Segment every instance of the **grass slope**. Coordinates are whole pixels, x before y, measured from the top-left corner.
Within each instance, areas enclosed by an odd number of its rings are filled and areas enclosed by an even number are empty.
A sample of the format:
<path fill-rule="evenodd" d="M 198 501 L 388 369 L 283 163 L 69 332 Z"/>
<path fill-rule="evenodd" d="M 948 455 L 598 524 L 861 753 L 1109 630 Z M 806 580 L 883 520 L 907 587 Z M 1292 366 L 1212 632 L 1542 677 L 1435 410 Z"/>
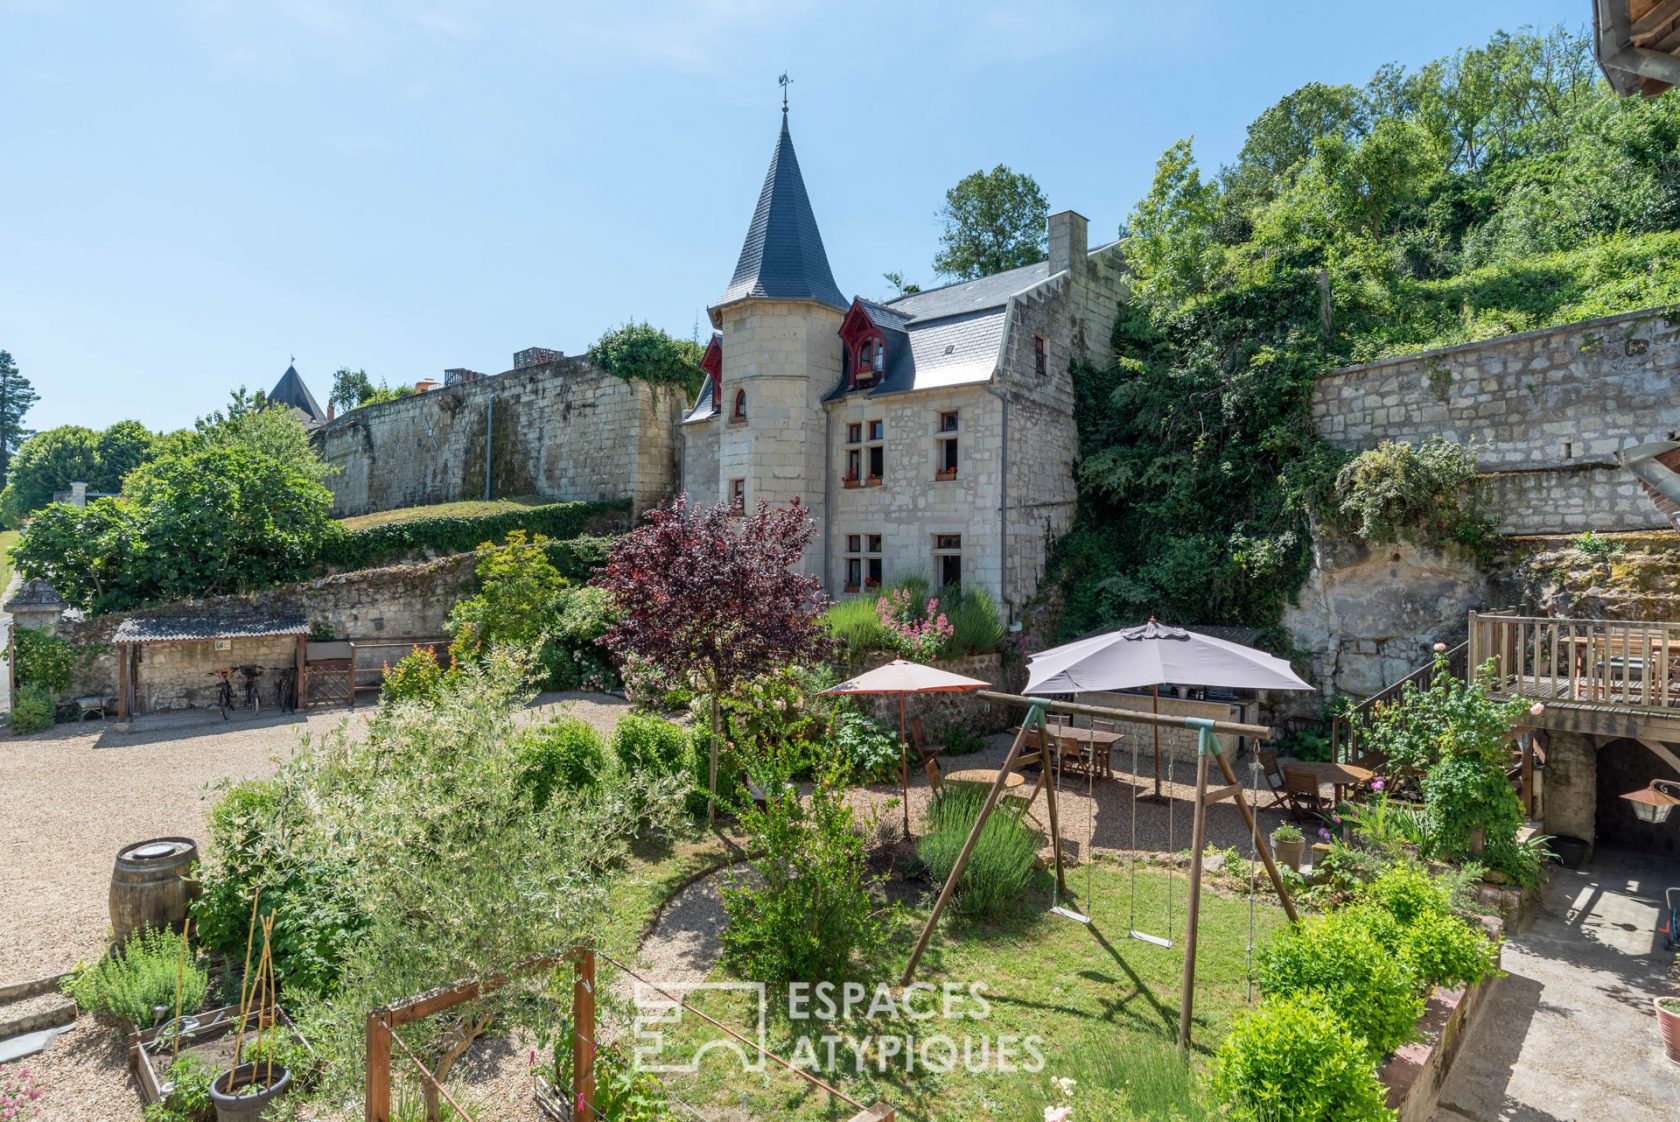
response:
<path fill-rule="evenodd" d="M 357 530 L 409 521 L 420 518 L 441 517 L 472 518 L 498 514 L 521 508 L 545 505 L 557 501 L 539 496 L 519 496 L 487 501 L 481 500 L 470 500 L 400 508 L 341 519 L 341 524 L 348 530 Z"/>

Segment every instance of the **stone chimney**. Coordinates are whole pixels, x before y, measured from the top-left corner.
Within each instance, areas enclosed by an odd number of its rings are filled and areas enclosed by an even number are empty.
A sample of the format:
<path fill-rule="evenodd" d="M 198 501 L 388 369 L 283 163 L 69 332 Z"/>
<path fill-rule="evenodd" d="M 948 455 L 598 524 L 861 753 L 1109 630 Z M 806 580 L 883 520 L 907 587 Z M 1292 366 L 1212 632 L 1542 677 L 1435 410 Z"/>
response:
<path fill-rule="evenodd" d="M 1065 270 L 1077 270 L 1083 266 L 1088 250 L 1088 219 L 1072 210 L 1064 210 L 1050 215 L 1048 221 L 1048 271 L 1052 275 Z"/>
<path fill-rule="evenodd" d="M 335 408 L 330 402 L 327 408 L 326 419 L 330 424 L 335 418 Z"/>

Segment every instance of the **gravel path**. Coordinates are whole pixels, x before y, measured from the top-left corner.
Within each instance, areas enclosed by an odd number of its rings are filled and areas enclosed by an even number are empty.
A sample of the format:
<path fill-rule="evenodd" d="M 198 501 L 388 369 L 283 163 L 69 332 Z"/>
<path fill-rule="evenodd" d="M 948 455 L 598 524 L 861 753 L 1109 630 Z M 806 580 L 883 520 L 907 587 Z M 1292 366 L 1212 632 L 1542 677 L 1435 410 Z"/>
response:
<path fill-rule="evenodd" d="M 1138 775 L 1131 771 L 1131 753 L 1116 751 L 1113 761 L 1114 778 L 1089 781 L 1083 776 L 1063 776 L 1058 801 L 1064 860 L 1083 860 L 1088 850 L 1115 853 L 1128 851 L 1177 852 L 1190 848 L 1195 768 L 1181 762 L 1169 773 L 1165 758 L 1162 765 L 1164 803 L 1132 796 L 1153 793 L 1153 761 L 1140 758 Z M 848 800 L 860 822 L 876 813 L 876 840 L 897 836 L 902 831 L 901 787 L 895 782 L 854 789 Z M 1228 800 L 1213 805 L 1208 814 L 1207 844 L 1221 848 L 1236 847 L 1248 852 L 1248 834 L 1236 805 Z M 944 772 L 1001 766 L 1012 739 L 1007 733 L 987 737 L 986 749 L 940 761 Z M 909 799 L 912 833 L 921 834 L 931 793 L 926 776 L 913 765 Z M 1030 811 L 1047 835 L 1042 853 L 1050 855 L 1045 797 L 1041 792 Z M 1286 819 L 1281 811 L 1262 809 L 1257 817 L 1265 834 Z M 1245 787 L 1254 782 L 1248 756 L 1232 764 L 1238 779 Z M 1037 773 L 1030 773 L 1025 786 L 1012 791 L 1024 799 L 1031 793 Z M 1272 800 L 1261 776 L 1259 806 L 1268 807 Z M 1216 767 L 1209 786 L 1220 784 Z M 1136 813 L 1134 845 L 1132 813 Z"/>

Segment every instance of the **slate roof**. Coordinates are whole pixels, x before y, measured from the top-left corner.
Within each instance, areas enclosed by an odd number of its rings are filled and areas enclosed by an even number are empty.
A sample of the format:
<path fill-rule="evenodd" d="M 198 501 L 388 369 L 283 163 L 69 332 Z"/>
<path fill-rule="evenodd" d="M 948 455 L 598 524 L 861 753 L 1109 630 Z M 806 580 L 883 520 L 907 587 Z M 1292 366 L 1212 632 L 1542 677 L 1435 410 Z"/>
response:
<path fill-rule="evenodd" d="M 290 365 L 267 396 L 269 403 L 297 409 L 304 414 L 306 423 L 323 424 L 327 421 L 326 415 L 294 367 Z"/>
<path fill-rule="evenodd" d="M 719 407 L 713 396 L 714 379 L 709 376 L 704 379 L 701 391 L 693 408 L 684 419 L 684 423 L 702 420 L 714 415 L 719 411 Z"/>
<path fill-rule="evenodd" d="M 844 309 L 850 306 L 835 283 L 798 165 L 785 112 L 779 137 L 731 283 L 713 306 L 717 308 L 745 298 L 810 299 Z"/>
<path fill-rule="evenodd" d="M 915 319 L 929 319 L 972 312 L 1005 305 L 1010 296 L 1049 277 L 1048 260 L 1033 264 L 975 279 L 900 297 L 888 302 L 889 308 Z"/>
<path fill-rule="evenodd" d="M 119 626 L 112 639 L 113 643 L 144 643 L 215 640 L 307 635 L 308 627 L 302 615 L 269 615 L 248 617 L 204 616 L 133 618 L 126 620 Z"/>
<path fill-rule="evenodd" d="M 4 604 L 4 610 L 10 612 L 20 608 L 62 608 L 67 604 L 49 582 L 43 578 L 34 578 L 22 584 L 18 592 Z"/>

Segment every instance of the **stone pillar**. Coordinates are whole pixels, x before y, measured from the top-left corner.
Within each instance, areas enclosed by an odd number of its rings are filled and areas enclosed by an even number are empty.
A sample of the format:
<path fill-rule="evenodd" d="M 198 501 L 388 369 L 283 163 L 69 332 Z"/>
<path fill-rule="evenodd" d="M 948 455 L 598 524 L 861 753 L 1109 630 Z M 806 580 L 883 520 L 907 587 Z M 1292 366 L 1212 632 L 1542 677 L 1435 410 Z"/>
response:
<path fill-rule="evenodd" d="M 37 578 L 24 583 L 17 594 L 3 605 L 3 610 L 11 615 L 13 628 L 56 631 L 59 620 L 68 606 L 51 585 L 43 579 Z"/>
<path fill-rule="evenodd" d="M 1594 738 L 1583 734 L 1551 731 L 1546 764 L 1541 773 L 1543 789 L 1543 830 L 1547 835 L 1580 837 L 1590 843 L 1595 839 L 1596 825 L 1598 744 Z"/>
<path fill-rule="evenodd" d="M 70 504 L 79 508 L 85 506 L 87 501 L 88 483 L 77 481 L 70 483 Z"/>
<path fill-rule="evenodd" d="M 1048 268 L 1051 275 L 1066 270 L 1077 270 L 1084 262 L 1088 249 L 1088 219 L 1072 210 L 1065 210 L 1048 216 Z"/>

